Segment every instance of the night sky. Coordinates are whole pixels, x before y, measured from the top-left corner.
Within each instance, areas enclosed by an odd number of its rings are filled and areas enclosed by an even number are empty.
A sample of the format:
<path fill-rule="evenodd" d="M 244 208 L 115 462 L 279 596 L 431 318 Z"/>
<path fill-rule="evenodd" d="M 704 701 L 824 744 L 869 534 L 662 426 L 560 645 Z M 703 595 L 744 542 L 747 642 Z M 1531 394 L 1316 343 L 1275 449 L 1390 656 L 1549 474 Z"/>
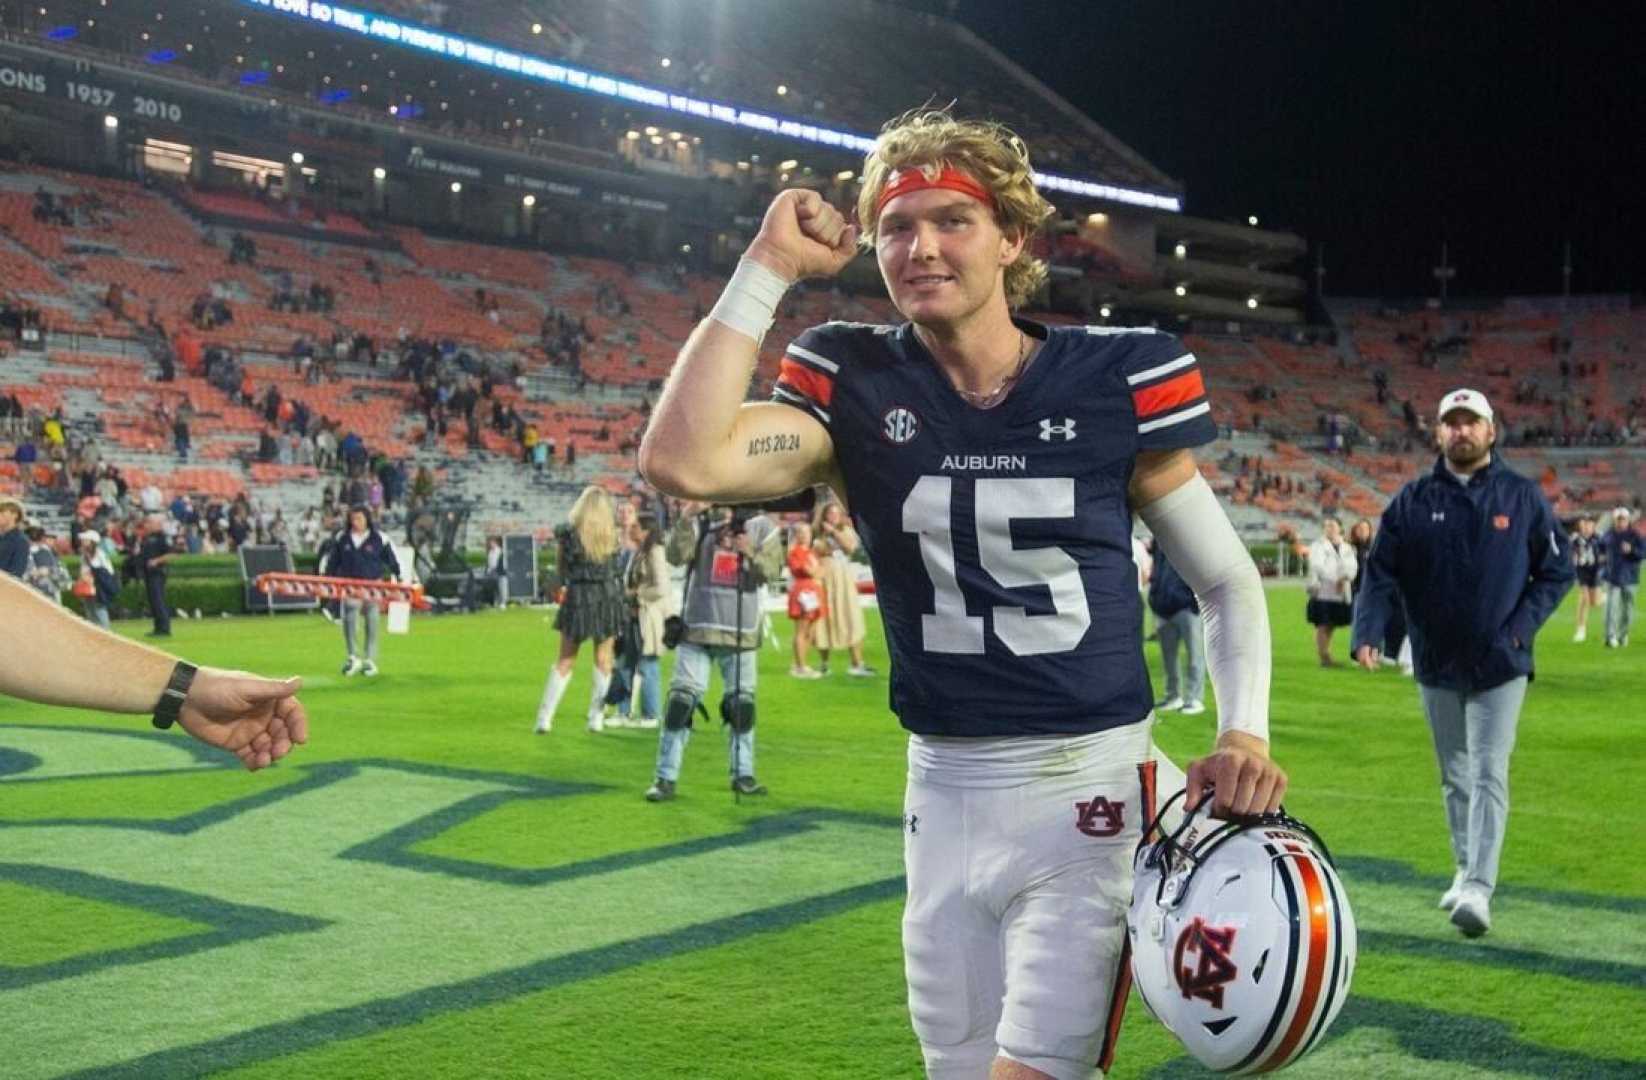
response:
<path fill-rule="evenodd" d="M 1573 292 L 1646 290 L 1645 172 L 1624 165 L 1646 142 L 1646 22 L 1627 4 L 1428 3 L 1238 0 L 952 0 L 953 15 L 1187 187 L 1187 213 L 1231 221 L 1257 213 L 1263 225 L 1296 230 L 1314 247 L 1324 242 L 1327 294 L 1409 296 L 1430 294 L 1442 239 L 1457 269 L 1453 295 L 1559 293 L 1562 244 L 1573 244 Z M 943 13 L 951 0 L 915 0 L 905 5 Z"/>

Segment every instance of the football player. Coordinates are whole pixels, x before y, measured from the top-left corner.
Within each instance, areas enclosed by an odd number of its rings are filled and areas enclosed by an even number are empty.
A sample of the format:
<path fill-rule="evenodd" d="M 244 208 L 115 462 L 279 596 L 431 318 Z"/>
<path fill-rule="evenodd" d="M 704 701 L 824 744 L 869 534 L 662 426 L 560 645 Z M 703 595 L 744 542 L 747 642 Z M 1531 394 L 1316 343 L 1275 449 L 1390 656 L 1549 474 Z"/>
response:
<path fill-rule="evenodd" d="M 1208 789 L 1220 813 L 1275 811 L 1287 781 L 1267 752 L 1270 635 L 1259 575 L 1190 454 L 1216 435 L 1196 359 L 1172 336 L 1150 330 L 1047 326 L 1015 316 L 1047 272 L 1025 247 L 1052 210 L 1035 189 L 1026 145 L 1006 128 L 927 109 L 890 121 L 867 157 L 857 216 L 903 324 L 883 326 L 832 323 L 810 329 L 788 346 L 772 403 L 743 403 L 762 338 L 785 291 L 803 277 L 832 277 L 857 253 L 860 230 L 811 190 L 779 193 L 715 308 L 684 344 L 641 447 L 641 469 L 656 487 L 687 498 L 748 501 L 826 482 L 847 504 L 871 560 L 892 660 L 889 702 L 910 735 L 905 844 L 909 891 L 903 933 L 911 1015 L 933 1078 L 1089 1078 L 1108 1061 L 1130 978 L 1124 950 L 1131 854 L 1153 805 L 1152 697 L 1142 651 L 1131 521 L 1137 511 L 1202 601 L 1221 724 L 1215 747 L 1187 773 L 1192 804 Z"/>

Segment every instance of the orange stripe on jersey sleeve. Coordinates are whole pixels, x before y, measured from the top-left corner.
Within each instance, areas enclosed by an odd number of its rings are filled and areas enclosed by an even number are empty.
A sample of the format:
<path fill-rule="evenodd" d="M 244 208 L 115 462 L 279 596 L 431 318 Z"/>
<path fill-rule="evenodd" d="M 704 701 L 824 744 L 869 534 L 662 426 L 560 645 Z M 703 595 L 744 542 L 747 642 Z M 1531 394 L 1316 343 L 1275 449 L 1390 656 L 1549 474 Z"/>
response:
<path fill-rule="evenodd" d="M 1144 419 L 1194 400 L 1205 394 L 1204 384 L 1198 368 L 1192 368 L 1182 374 L 1157 385 L 1133 391 L 1133 396 L 1138 418 Z"/>
<path fill-rule="evenodd" d="M 781 362 L 778 381 L 823 407 L 829 407 L 832 398 L 833 379 L 826 374 L 785 356 Z"/>

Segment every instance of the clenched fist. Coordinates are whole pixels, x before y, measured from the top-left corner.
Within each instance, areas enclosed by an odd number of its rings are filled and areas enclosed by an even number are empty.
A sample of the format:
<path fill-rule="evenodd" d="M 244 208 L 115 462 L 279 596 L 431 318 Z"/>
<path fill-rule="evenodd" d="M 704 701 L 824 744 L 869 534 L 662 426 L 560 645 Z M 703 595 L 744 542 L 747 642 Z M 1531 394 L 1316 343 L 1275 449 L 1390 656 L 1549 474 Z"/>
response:
<path fill-rule="evenodd" d="M 807 189 L 790 189 L 780 193 L 767 210 L 760 231 L 746 252 L 747 257 L 766 266 L 792 283 L 808 277 L 833 277 L 856 255 L 857 228 L 847 222 L 844 216 L 817 193 Z"/>

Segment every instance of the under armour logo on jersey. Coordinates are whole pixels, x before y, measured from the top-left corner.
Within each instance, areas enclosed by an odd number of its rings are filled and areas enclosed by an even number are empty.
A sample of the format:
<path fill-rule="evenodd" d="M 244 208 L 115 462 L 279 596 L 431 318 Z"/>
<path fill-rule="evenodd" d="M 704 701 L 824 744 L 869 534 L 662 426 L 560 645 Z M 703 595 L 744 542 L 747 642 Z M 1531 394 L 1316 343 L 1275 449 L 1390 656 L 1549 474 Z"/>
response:
<path fill-rule="evenodd" d="M 1431 512 L 1431 522 L 1440 522 L 1445 520 L 1445 516 L 1444 512 L 1434 511 L 1436 512 Z"/>
<path fill-rule="evenodd" d="M 1040 428 L 1039 439 L 1049 442 L 1053 440 L 1054 436 L 1059 437 L 1066 441 L 1070 441 L 1076 438 L 1076 419 L 1066 417 L 1061 425 L 1054 425 L 1052 418 L 1044 418 L 1040 420 Z"/>
<path fill-rule="evenodd" d="M 1117 835 L 1124 826 L 1124 802 L 1111 802 L 1103 796 L 1099 796 L 1088 802 L 1076 802 L 1077 815 L 1076 828 L 1085 835 L 1100 838 Z"/>
<path fill-rule="evenodd" d="M 1238 971 L 1229 954 L 1236 931 L 1235 927 L 1210 927 L 1197 917 L 1179 936 L 1174 952 L 1173 971 L 1176 982 L 1186 998 L 1202 997 L 1215 1009 L 1223 1009 L 1223 987 L 1237 976 Z M 1184 963 L 1185 955 L 1192 952 L 1197 955 L 1196 967 L 1192 972 Z"/>
<path fill-rule="evenodd" d="M 909 409 L 899 406 L 888 411 L 883 418 L 882 427 L 883 434 L 888 441 L 898 445 L 903 445 L 913 440 L 919 434 L 920 424 L 918 417 Z"/>

